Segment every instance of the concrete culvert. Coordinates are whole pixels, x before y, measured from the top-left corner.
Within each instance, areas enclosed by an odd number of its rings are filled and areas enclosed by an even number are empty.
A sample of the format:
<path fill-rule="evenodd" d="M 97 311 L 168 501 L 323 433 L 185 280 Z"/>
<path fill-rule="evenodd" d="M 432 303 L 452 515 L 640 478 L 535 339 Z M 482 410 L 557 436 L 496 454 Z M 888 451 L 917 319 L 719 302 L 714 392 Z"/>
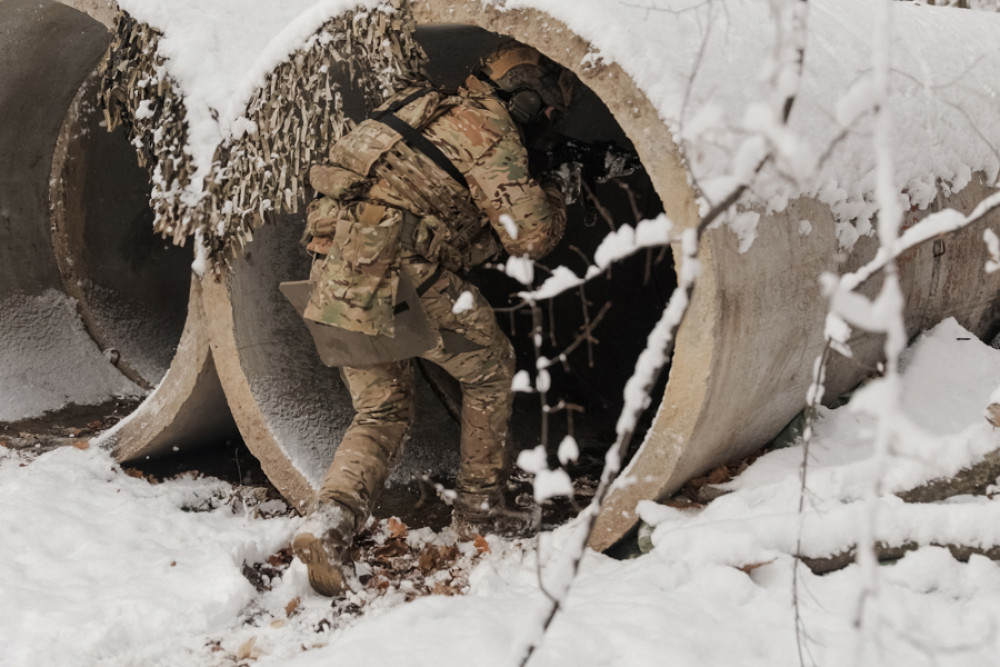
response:
<path fill-rule="evenodd" d="M 812 182 L 769 172 L 722 227 L 709 231 L 702 241 L 698 284 L 678 339 L 661 400 L 654 395 L 637 451 L 603 507 L 590 545 L 604 550 L 638 523 L 638 502 L 666 497 L 693 476 L 762 448 L 803 408 L 814 361 L 822 351 L 826 302 L 816 276 L 852 271 L 874 255 L 871 149 L 864 129 L 849 135 Z M 748 137 L 765 142 L 760 128 L 744 126 L 774 94 L 758 70 L 771 57 L 773 20 L 765 3 L 703 3 L 679 14 L 588 0 L 572 3 L 521 2 L 500 8 L 474 0 L 415 0 L 410 6 L 439 78 L 456 77 L 501 34 L 528 44 L 573 71 L 593 94 L 583 134 L 634 146 L 650 182 L 627 180 L 628 190 L 609 184 L 596 194 L 617 225 L 662 212 L 674 223 L 672 239 L 698 225 L 700 215 L 720 194 Z M 239 157 L 268 197 L 250 193 L 244 202 L 240 179 L 209 179 L 210 225 L 201 230 L 223 247 L 235 237 L 246 251 L 203 283 L 205 311 L 222 384 L 245 439 L 277 487 L 299 507 L 309 499 L 352 412 L 335 372 L 321 368 L 304 328 L 276 290 L 278 281 L 305 277 L 307 259 L 297 251 L 299 178 L 313 158 L 303 157 L 289 129 L 301 118 L 293 112 L 282 128 L 268 130 L 260 119 L 230 117 L 247 132 L 261 131 L 269 159 L 276 136 L 300 164 L 277 172 L 251 168 L 262 153 L 238 155 L 241 135 L 219 148 Z M 943 100 L 934 100 L 909 61 L 893 65 L 902 78 L 893 89 L 903 138 L 896 137 L 901 196 L 911 208 L 906 225 L 935 210 L 951 206 L 965 213 L 989 192 L 1000 167 L 995 151 L 1000 125 L 968 91 L 997 89 L 986 46 L 977 24 L 993 18 L 963 17 L 974 40 L 934 32 L 935 9 L 898 3 L 896 28 L 934 54 L 924 60 Z M 962 232 L 919 247 L 901 260 L 901 280 L 907 300 L 906 323 L 911 335 L 952 314 L 977 335 L 989 335 L 998 321 L 1000 274 L 982 275 L 989 251 L 981 239 L 985 227 L 997 225 L 995 214 Z M 578 424 L 605 443 L 621 382 L 674 281 L 674 270 L 687 271 L 677 240 L 662 258 L 640 256 L 633 266 L 615 264 L 607 291 L 629 335 L 601 334 L 593 371 L 574 364 L 580 375 L 566 378 L 561 389 L 586 406 L 593 421 Z M 829 48 L 868 33 L 867 26 L 845 25 L 832 0 L 811 1 L 810 47 L 791 130 L 819 153 L 842 130 L 829 115 L 871 61 L 864 45 L 848 51 Z M 417 433 L 398 475 L 453 469 L 441 442 L 458 440 L 432 393 L 422 391 L 424 432 Z M 855 331 L 849 341 L 854 357 L 833 359 L 825 383 L 830 398 L 857 385 L 875 369 L 881 355 L 879 338 Z M 555 308 L 555 351 L 579 329 L 568 294 Z M 348 114 L 356 117 L 371 104 L 372 88 L 356 89 L 342 78 L 339 92 Z M 589 252 L 605 230 L 577 212 L 574 242 Z M 325 17 L 302 13 L 292 31 L 301 45 Z M 515 286 L 486 273 L 481 279 L 501 303 Z M 283 213 L 258 230 L 252 226 L 275 200 Z M 393 43 L 399 47 L 407 7 L 394 13 Z M 579 271 L 584 261 L 570 255 L 557 260 Z M 527 424 L 535 409 L 519 405 L 519 423 Z M 614 13 L 646 12 L 621 24 Z M 652 290 L 635 304 L 631 300 L 644 283 Z M 538 432 L 530 427 L 519 437 L 529 445 Z M 370 48 L 363 56 L 382 57 L 388 49 Z M 969 77 L 969 86 L 950 86 L 955 77 Z M 344 36 L 336 31 L 323 35 L 330 43 Z M 860 290 L 873 295 L 877 278 Z M 516 339 L 525 330 L 515 315 Z M 369 71 L 369 82 L 386 83 Z M 363 19 L 349 25 L 368 30 Z"/>
<path fill-rule="evenodd" d="M 305 220 L 294 216 L 258 228 L 243 256 L 232 259 L 221 280 L 205 282 L 206 307 L 213 325 L 213 354 L 242 435 L 277 488 L 299 508 L 310 501 L 353 414 L 350 399 L 336 370 L 321 365 L 304 325 L 277 289 L 279 281 L 304 279 L 310 262 L 297 242 Z M 605 345 L 580 345 L 567 361 L 568 372 L 554 367 L 553 392 L 574 408 L 553 417 L 550 437 L 557 443 L 571 424 L 578 441 L 596 451 L 613 438 L 613 421 L 621 406 L 621 388 L 643 344 L 643 332 L 652 326 L 675 282 L 670 253 L 655 253 L 615 267 L 610 279 L 597 281 L 587 289 L 588 315 L 584 317 L 577 292 L 555 300 L 545 317 L 552 316 L 551 345 L 555 354 L 572 344 L 587 317 L 595 317 L 606 302 L 612 307 L 591 333 Z M 457 469 L 458 422 L 456 405 L 460 402 L 457 384 L 438 367 L 421 362 L 417 417 L 402 459 L 393 472 L 380 512 L 403 512 L 410 521 L 434 521 L 437 517 L 415 516 L 401 505 L 405 488 L 424 478 L 450 485 Z M 591 200 L 571 207 L 569 229 L 561 251 L 546 259 L 556 264 L 581 265 L 616 221 L 657 216 L 663 210 L 646 174 L 640 170 L 616 180 L 592 183 Z M 471 26 L 435 25 L 418 28 L 414 36 L 428 54 L 427 72 L 434 83 L 447 87 L 457 86 L 502 37 Z M 598 97 L 587 89 L 568 118 L 566 131 L 581 141 L 603 141 L 627 152 L 631 145 Z M 515 448 L 535 445 L 539 441 L 540 413 L 536 396 L 520 396 L 513 419 Z M 521 368 L 534 367 L 529 311 L 497 315 L 514 340 Z M 499 271 L 483 268 L 473 279 L 496 306 L 503 308 L 518 285 Z M 345 68 L 338 81 L 346 112 L 356 118 L 364 117 L 364 102 Z M 630 292 L 633 298 L 618 302 L 612 297 L 614 292 Z"/>
<path fill-rule="evenodd" d="M 208 340 L 202 329 L 197 285 L 191 285 L 191 251 L 175 247 L 153 234 L 149 206 L 150 181 L 123 132 L 106 133 L 97 100 L 97 66 L 110 38 L 106 25 L 87 14 L 59 3 L 11 0 L 0 3 L 0 117 L 0 151 L 4 156 L 0 186 L 0 392 L 0 422 L 28 424 L 27 431 L 67 421 L 113 423 L 138 404 L 132 416 L 103 438 L 123 455 L 147 455 L 158 449 L 211 440 L 235 432 L 208 355 Z M 99 19 L 109 20 L 107 10 L 92 10 Z M 197 404 L 197 418 L 184 410 Z"/>

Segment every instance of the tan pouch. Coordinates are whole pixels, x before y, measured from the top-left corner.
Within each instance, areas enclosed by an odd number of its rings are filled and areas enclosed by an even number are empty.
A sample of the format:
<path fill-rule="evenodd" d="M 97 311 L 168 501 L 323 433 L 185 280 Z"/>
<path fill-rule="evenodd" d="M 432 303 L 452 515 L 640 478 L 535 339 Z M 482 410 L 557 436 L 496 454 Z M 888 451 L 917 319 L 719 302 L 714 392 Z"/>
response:
<path fill-rule="evenodd" d="M 309 203 L 307 207 L 307 219 L 306 232 L 313 237 L 332 237 L 342 216 L 342 206 L 337 200 L 327 197 L 322 197 Z"/>
<path fill-rule="evenodd" d="M 331 165 L 315 165 L 310 168 L 309 177 L 311 186 L 317 191 L 331 198 L 343 200 L 355 198 L 365 192 L 370 185 L 371 180 L 348 169 Z"/>

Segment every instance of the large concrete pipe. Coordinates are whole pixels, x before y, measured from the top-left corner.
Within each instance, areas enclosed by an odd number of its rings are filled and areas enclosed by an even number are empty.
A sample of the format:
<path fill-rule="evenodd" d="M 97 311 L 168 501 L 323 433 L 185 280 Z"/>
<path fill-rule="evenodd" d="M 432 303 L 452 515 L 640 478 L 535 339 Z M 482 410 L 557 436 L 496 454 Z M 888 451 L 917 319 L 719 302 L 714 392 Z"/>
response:
<path fill-rule="evenodd" d="M 122 132 L 106 133 L 98 105 L 95 69 L 109 41 L 110 8 L 96 3 L 84 3 L 93 16 L 60 3 L 7 0 L 0 2 L 0 114 L 5 119 L 0 132 L 0 219 L 0 332 L 4 344 L 0 348 L 0 421 L 17 421 L 75 405 L 88 406 L 93 418 L 101 418 L 115 396 L 146 398 L 127 420 L 102 437 L 125 459 L 132 453 L 146 455 L 175 446 L 215 440 L 235 432 L 209 357 L 198 284 L 191 285 L 190 252 L 166 243 L 151 232 L 149 175 L 136 164 L 135 153 Z"/>
<path fill-rule="evenodd" d="M 232 261 L 219 280 L 208 278 L 204 286 L 206 309 L 213 327 L 212 348 L 222 382 L 244 439 L 276 487 L 298 507 L 308 503 L 321 480 L 352 414 L 349 397 L 335 370 L 322 367 L 304 325 L 277 289 L 279 281 L 303 279 L 308 273 L 308 259 L 297 242 L 304 220 L 293 217 L 257 230 L 245 256 Z M 457 459 L 458 426 L 454 418 L 457 385 L 432 365 L 421 365 L 417 417 L 413 432 L 390 481 L 389 500 L 397 503 L 407 483 L 424 476 L 448 484 L 454 481 Z M 639 336 L 620 344 L 599 346 L 593 353 L 596 369 L 589 369 L 584 361 L 572 375 L 553 370 L 559 394 L 587 411 L 570 417 L 581 444 L 600 448 L 614 433 L 609 427 L 621 405 L 619 389 L 627 375 L 622 375 L 638 352 Z M 472 26 L 435 25 L 418 28 L 415 36 L 428 53 L 427 73 L 437 84 L 449 87 L 459 86 L 474 64 L 500 41 L 500 36 Z M 599 338 L 615 341 L 629 325 L 651 326 L 672 285 L 673 275 L 669 259 L 651 267 L 651 284 L 642 289 L 645 260 L 617 267 L 614 286 L 634 288 L 630 304 L 618 304 L 593 333 Z M 645 175 L 625 179 L 631 186 L 627 194 L 617 185 L 596 186 L 602 199 L 641 217 L 654 216 L 663 210 Z M 577 133 L 581 140 L 627 140 L 598 98 L 587 92 L 576 106 L 586 128 Z M 516 405 L 513 429 L 516 447 L 533 446 L 538 437 L 539 408 L 535 397 L 521 397 Z M 573 213 L 576 223 L 567 235 L 567 242 L 590 254 L 608 229 L 606 222 L 587 224 L 581 207 Z M 559 301 L 553 334 L 567 347 L 581 321 L 579 297 Z M 519 285 L 498 271 L 486 270 L 475 277 L 494 303 L 502 306 Z M 507 326 L 522 357 L 521 366 L 530 365 L 530 311 L 525 316 L 500 317 L 502 326 Z M 347 113 L 359 118 L 365 112 L 360 91 L 353 88 L 346 67 L 339 82 Z M 609 298 L 613 283 L 605 281 L 588 291 L 588 298 L 600 303 Z M 564 251 L 557 262 L 581 262 L 573 252 Z M 566 430 L 562 422 L 553 431 L 554 438 Z M 584 347 L 579 358 L 588 357 Z M 452 410 L 446 411 L 438 397 Z"/>
<path fill-rule="evenodd" d="M 612 545 L 637 523 L 637 501 L 662 498 L 680 487 L 688 478 L 766 445 L 803 406 L 813 363 L 822 350 L 826 302 L 820 297 L 817 277 L 823 270 L 838 273 L 852 270 L 872 257 L 877 242 L 864 237 L 846 254 L 836 236 L 837 222 L 826 205 L 809 198 L 792 201 L 780 212 L 763 210 L 752 247 L 740 249 L 740 239 L 729 229 L 712 230 L 703 241 L 701 274 L 687 320 L 680 331 L 665 392 L 641 446 L 603 507 L 590 545 L 601 550 Z M 538 2 L 509 2 L 500 8 L 479 3 L 415 0 L 412 7 L 420 23 L 466 23 L 528 43 L 572 70 L 601 98 L 634 144 L 671 220 L 687 229 L 698 223 L 697 197 L 673 137 L 678 128 L 665 121 L 660 108 L 683 108 L 684 83 L 696 75 L 700 57 L 726 68 L 713 86 L 721 90 L 745 90 L 736 63 L 764 63 L 770 52 L 759 26 L 771 23 L 765 7 L 742 2 L 710 18 L 637 8 L 644 21 L 619 21 L 612 13 L 625 10 L 588 2 L 586 6 Z M 989 253 L 981 241 L 984 227 L 997 227 L 1000 216 L 993 214 L 962 233 L 908 253 L 901 264 L 908 333 L 912 335 L 951 314 L 979 336 L 991 335 L 1000 319 L 1000 278 L 982 274 Z M 814 9 L 809 56 L 827 65 L 839 62 L 835 47 L 868 32 L 864 17 L 825 5 Z M 853 359 L 834 358 L 828 376 L 828 396 L 834 398 L 870 374 L 881 357 L 880 339 L 857 331 L 852 338 Z M 991 190 L 974 180 L 957 194 L 938 197 L 926 211 L 909 213 L 907 225 L 931 210 L 949 207 L 968 213 Z M 909 7 L 901 11 L 907 36 L 919 44 L 942 43 L 933 25 Z M 606 26 L 639 26 L 644 22 L 657 23 L 631 39 L 656 38 L 637 52 Z M 944 51 L 960 53 L 969 39 L 984 31 L 976 17 L 966 15 L 968 33 L 948 33 L 953 42 Z M 823 103 L 830 82 L 806 69 L 803 95 Z M 678 66 L 652 65 L 670 60 L 675 41 L 686 30 L 696 35 Z M 708 45 L 708 21 L 715 21 L 722 42 L 711 44 L 722 52 L 697 56 L 703 38 Z M 602 53 L 598 37 L 619 38 L 618 52 Z M 572 31 L 570 24 L 587 28 L 591 43 Z M 975 127 L 964 138 L 973 144 L 982 128 Z M 733 44 L 725 44 L 730 33 L 742 36 Z M 809 221 L 812 233 L 803 233 L 802 220 Z M 674 83 L 672 105 L 663 102 L 670 94 Z M 873 294 L 877 284 L 869 284 L 864 291 Z M 838 26 L 851 18 L 855 25 Z M 723 103 L 740 102 L 723 96 Z"/>
<path fill-rule="evenodd" d="M 667 383 L 641 444 L 603 509 L 591 545 L 606 549 L 635 526 L 639 500 L 663 498 L 693 475 L 762 447 L 803 407 L 813 362 L 820 352 L 826 306 L 818 291 L 819 272 L 846 272 L 870 259 L 877 244 L 852 217 L 869 218 L 873 205 L 855 196 L 853 215 L 825 192 L 804 190 L 782 202 L 779 195 L 750 204 L 749 211 L 759 216 L 753 243 L 726 227 L 711 231 L 703 241 L 699 284 L 678 340 Z M 704 166 L 703 154 L 723 153 L 727 165 L 740 146 L 738 139 L 723 135 L 717 145 L 684 133 L 687 102 L 703 104 L 714 95 L 722 118 L 738 117 L 749 102 L 768 98 L 758 75 L 773 46 L 767 2 L 693 3 L 688 12 L 671 12 L 584 0 L 573 3 L 513 0 L 501 6 L 470 0 L 414 0 L 412 6 L 434 64 L 435 45 L 453 61 L 460 51 L 467 58 L 501 34 L 533 46 L 576 73 L 589 90 L 608 113 L 614 127 L 602 120 L 613 140 L 619 130 L 634 145 L 658 198 L 648 197 L 646 215 L 660 207 L 679 228 L 695 227 L 707 191 L 692 186 L 726 174 Z M 248 254 L 203 287 L 205 310 L 221 381 L 244 438 L 278 488 L 298 506 L 308 500 L 351 413 L 335 372 L 321 368 L 303 329 L 276 290 L 278 281 L 304 277 L 306 258 L 296 249 L 297 223 L 289 219 L 257 230 Z M 908 329 L 912 334 L 951 314 L 979 336 L 989 334 L 998 320 L 998 274 L 982 276 L 987 251 L 980 238 L 991 217 L 965 231 L 910 252 L 901 263 Z M 865 3 L 860 0 L 812 1 L 809 54 L 798 107 L 809 110 L 804 127 L 792 126 L 805 137 L 828 137 L 840 131 L 827 112 L 867 65 Z M 941 161 L 906 182 L 907 194 L 916 207 L 907 223 L 932 210 L 950 206 L 966 211 L 990 190 L 954 166 L 995 175 L 998 167 L 989 147 L 1000 133 L 996 123 L 966 114 L 968 127 L 957 121 L 947 128 L 948 151 L 915 125 L 906 127 L 917 150 L 939 150 Z M 932 8 L 900 6 L 901 33 L 935 51 L 932 69 L 953 62 L 959 76 L 979 61 L 965 47 L 986 42 L 997 18 L 980 15 L 957 19 Z M 404 472 L 447 470 L 455 461 L 441 442 L 455 442 L 455 429 L 429 395 L 422 395 L 423 428 L 409 448 L 415 465 L 403 465 Z M 859 333 L 852 338 L 853 360 L 834 359 L 827 382 L 830 397 L 861 382 L 880 359 L 879 339 Z M 847 154 L 849 173 L 840 184 L 854 195 L 865 190 L 869 155 L 862 137 Z M 604 346 L 639 352 L 646 332 L 627 318 L 604 337 Z M 662 290 L 674 282 L 670 263 L 660 265 L 652 284 Z M 691 140 L 683 157 L 674 137 Z M 935 29 L 934 20 L 944 18 L 952 30 Z M 624 222 L 634 221 L 632 209 L 623 203 Z M 703 126 L 715 117 L 707 114 L 696 119 Z M 844 239 L 852 233 L 861 235 L 855 244 Z M 662 297 L 649 297 L 651 311 Z M 852 44 L 848 63 L 843 44 Z M 598 231 L 584 231 L 581 243 Z M 981 151 L 976 136 L 987 137 Z M 875 280 L 864 289 L 874 294 Z"/>

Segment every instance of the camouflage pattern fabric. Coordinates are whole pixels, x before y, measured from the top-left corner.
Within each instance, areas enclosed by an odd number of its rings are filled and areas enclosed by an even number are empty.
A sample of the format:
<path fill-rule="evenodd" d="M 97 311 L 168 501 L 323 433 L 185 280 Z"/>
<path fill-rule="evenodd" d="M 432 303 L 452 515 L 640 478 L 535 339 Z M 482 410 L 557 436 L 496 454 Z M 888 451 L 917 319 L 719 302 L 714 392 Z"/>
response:
<path fill-rule="evenodd" d="M 449 97 L 432 91 L 396 112 L 400 118 L 421 130 L 465 176 L 471 188 L 467 192 L 428 157 L 411 149 L 394 130 L 369 118 L 330 148 L 330 164 L 312 169 L 316 188 L 339 196 L 320 198 L 309 207 L 307 233 L 331 254 L 319 259 L 311 277 L 316 284 L 306 318 L 366 333 L 393 336 L 392 305 L 398 280 L 398 231 L 401 211 L 409 211 L 420 219 L 413 247 L 425 259 L 439 263 L 453 271 L 462 271 L 498 255 L 497 237 L 508 253 L 538 258 L 546 254 L 559 242 L 565 227 L 565 207 L 557 186 L 542 186 L 529 174 L 527 153 L 504 105 L 475 78 L 468 79 L 466 93 Z M 381 219 L 364 219 L 360 204 L 385 206 Z M 370 184 L 366 194 L 354 200 L 360 183 Z M 416 90 L 410 87 L 392 99 L 399 99 Z"/>
<path fill-rule="evenodd" d="M 313 263 L 310 279 L 314 284 L 309 303 L 303 314 L 307 319 L 370 335 L 395 336 L 393 312 L 398 285 L 399 255 L 399 231 L 403 214 L 400 210 L 359 201 L 344 205 L 332 205 L 321 210 L 333 215 L 334 233 L 326 255 Z"/>
<path fill-rule="evenodd" d="M 499 254 L 498 240 L 509 253 L 540 258 L 559 242 L 565 227 L 565 205 L 557 187 L 539 184 L 529 173 L 527 152 L 503 103 L 481 82 L 471 76 L 460 96 L 430 93 L 397 111 L 397 116 L 422 132 L 463 173 L 470 187 L 467 191 L 427 156 L 410 148 L 395 131 L 374 120 L 365 121 L 330 148 L 328 168 L 313 170 L 314 187 L 328 195 L 310 207 L 307 231 L 311 247 L 329 252 L 315 259 L 310 279 L 315 283 L 306 317 L 355 331 L 394 336 L 393 304 L 401 272 L 419 286 L 443 266 L 442 274 L 420 299 L 431 322 L 440 330 L 453 331 L 479 346 L 471 351 L 449 352 L 442 343 L 420 355 L 443 368 L 460 382 L 463 391 L 461 453 L 457 490 L 466 494 L 495 495 L 505 472 L 507 435 L 513 397 L 510 387 L 515 369 L 514 349 L 497 324 L 492 308 L 476 288 L 459 277 L 460 272 Z M 359 526 L 366 520 L 405 441 L 414 412 L 414 382 L 411 361 L 341 369 L 357 413 L 340 443 L 317 497 L 317 503 L 338 502 L 356 514 Z M 414 236 L 404 247 L 399 238 L 404 210 L 419 218 Z M 456 300 L 466 290 L 474 296 L 474 307 L 459 314 L 451 312 Z M 401 99 L 415 90 L 409 88 L 393 99 Z M 368 191 L 357 195 L 362 181 Z"/>
<path fill-rule="evenodd" d="M 440 345 L 420 356 L 443 368 L 460 382 L 463 396 L 460 450 L 461 461 L 457 484 L 458 491 L 473 494 L 487 494 L 499 487 L 506 465 L 506 442 L 513 397 L 509 388 L 516 368 L 513 347 L 498 325 L 490 305 L 474 286 L 447 270 L 421 297 L 421 303 L 437 328 L 457 332 L 480 348 L 454 355 Z M 353 511 L 362 525 L 370 513 L 403 446 L 414 414 L 414 381 L 412 363 L 408 360 L 361 369 L 345 368 L 341 372 L 350 392 L 356 413 L 340 444 L 317 497 L 318 503 L 337 502 Z M 412 253 L 405 253 L 401 269 L 418 284 L 433 274 L 437 266 Z M 454 303 L 465 290 L 473 295 L 473 308 L 457 314 L 453 312 Z"/>

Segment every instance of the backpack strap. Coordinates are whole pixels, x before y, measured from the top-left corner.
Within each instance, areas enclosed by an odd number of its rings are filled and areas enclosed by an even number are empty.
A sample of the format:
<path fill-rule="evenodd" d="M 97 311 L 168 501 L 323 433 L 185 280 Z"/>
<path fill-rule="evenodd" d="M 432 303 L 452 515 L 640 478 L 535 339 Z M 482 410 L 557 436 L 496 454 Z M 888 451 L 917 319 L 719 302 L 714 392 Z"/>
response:
<path fill-rule="evenodd" d="M 407 123 L 394 113 L 434 89 L 430 87 L 425 87 L 392 104 L 384 110 L 373 115 L 372 119 L 385 125 L 398 133 L 410 147 L 422 153 L 443 170 L 465 189 L 469 190 L 469 185 L 463 174 L 446 155 L 418 130 Z"/>

